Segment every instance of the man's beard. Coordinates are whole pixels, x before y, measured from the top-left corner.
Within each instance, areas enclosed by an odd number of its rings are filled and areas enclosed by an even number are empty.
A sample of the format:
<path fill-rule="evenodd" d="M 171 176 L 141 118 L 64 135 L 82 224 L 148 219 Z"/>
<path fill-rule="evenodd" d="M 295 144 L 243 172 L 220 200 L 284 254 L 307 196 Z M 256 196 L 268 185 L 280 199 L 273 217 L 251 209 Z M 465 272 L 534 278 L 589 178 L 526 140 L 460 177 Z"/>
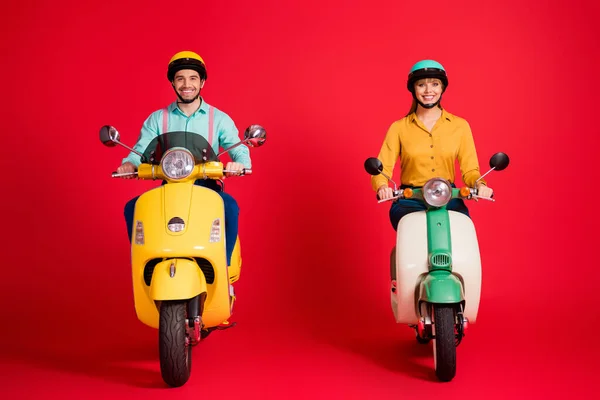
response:
<path fill-rule="evenodd" d="M 179 99 L 179 103 L 188 104 L 192 103 L 197 99 L 198 99 L 200 94 L 200 90 L 198 90 L 198 92 L 193 96 L 195 97 L 187 98 L 188 99 L 183 98 L 179 91 L 176 91 L 176 93 Z"/>

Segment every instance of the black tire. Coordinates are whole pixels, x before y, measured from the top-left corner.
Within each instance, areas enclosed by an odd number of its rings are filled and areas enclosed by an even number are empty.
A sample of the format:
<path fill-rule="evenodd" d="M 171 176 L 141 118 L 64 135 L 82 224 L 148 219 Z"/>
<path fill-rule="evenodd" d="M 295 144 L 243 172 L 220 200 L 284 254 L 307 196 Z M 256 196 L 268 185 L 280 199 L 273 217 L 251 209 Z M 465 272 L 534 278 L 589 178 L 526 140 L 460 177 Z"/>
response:
<path fill-rule="evenodd" d="M 440 381 L 448 382 L 452 380 L 456 373 L 456 352 L 455 329 L 455 323 L 454 306 L 448 305 L 434 305 L 434 327 L 435 331 L 434 348 L 435 369 L 436 375 Z"/>
<path fill-rule="evenodd" d="M 177 387 L 184 385 L 190 377 L 192 362 L 192 345 L 186 346 L 186 302 L 181 302 L 163 301 L 160 308 L 159 331 L 159 354 L 162 379 L 170 386 Z"/>

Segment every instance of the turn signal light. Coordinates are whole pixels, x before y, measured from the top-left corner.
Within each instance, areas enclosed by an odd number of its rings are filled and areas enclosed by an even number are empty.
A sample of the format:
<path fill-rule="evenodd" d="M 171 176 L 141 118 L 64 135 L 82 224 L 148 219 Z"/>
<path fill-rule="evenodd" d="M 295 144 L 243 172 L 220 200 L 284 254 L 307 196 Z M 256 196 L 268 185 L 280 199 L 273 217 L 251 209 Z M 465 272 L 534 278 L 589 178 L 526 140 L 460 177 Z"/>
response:
<path fill-rule="evenodd" d="M 140 221 L 136 221 L 135 232 L 134 231 L 135 237 L 135 244 L 138 245 L 144 245 L 145 239 L 143 223 Z"/>
<path fill-rule="evenodd" d="M 404 198 L 411 198 L 413 195 L 413 190 L 411 188 L 407 188 L 405 189 L 404 190 Z"/>
<path fill-rule="evenodd" d="M 220 242 L 221 236 L 221 222 L 219 218 L 218 218 L 213 221 L 213 222 L 210 233 L 210 237 L 209 242 L 212 243 L 216 242 Z"/>
<path fill-rule="evenodd" d="M 470 189 L 467 187 L 462 187 L 460 190 L 460 195 L 465 198 L 469 196 L 470 194 Z"/>

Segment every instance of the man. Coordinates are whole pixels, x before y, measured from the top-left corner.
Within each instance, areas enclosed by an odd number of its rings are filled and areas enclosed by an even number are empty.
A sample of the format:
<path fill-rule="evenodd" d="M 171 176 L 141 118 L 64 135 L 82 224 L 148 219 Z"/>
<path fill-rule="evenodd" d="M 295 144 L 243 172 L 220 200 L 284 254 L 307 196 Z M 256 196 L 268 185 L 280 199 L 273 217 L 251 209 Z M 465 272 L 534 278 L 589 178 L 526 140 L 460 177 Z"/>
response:
<path fill-rule="evenodd" d="M 149 116 L 143 124 L 139 138 L 134 148 L 142 154 L 153 138 L 163 133 L 177 131 L 192 132 L 203 136 L 211 145 L 217 155 L 220 147 L 227 148 L 239 142 L 238 131 L 232 119 L 225 113 L 206 103 L 199 94 L 205 83 L 207 76 L 205 63 L 199 55 L 190 51 L 183 51 L 174 55 L 168 65 L 167 76 L 177 96 L 177 100 L 164 109 L 156 111 Z M 196 184 L 208 187 L 218 192 L 224 200 L 227 261 L 231 265 L 231 256 L 237 237 L 239 208 L 234 198 L 228 194 L 221 191 L 218 185 L 211 180 L 203 181 L 199 180 Z M 248 148 L 244 145 L 240 145 L 229 153 L 233 161 L 226 164 L 227 176 L 237 175 L 245 168 L 251 169 L 251 162 Z M 132 152 L 122 162 L 121 166 L 117 169 L 117 173 L 134 173 L 141 162 L 139 155 Z M 125 207 L 125 216 L 129 237 L 131 241 L 133 219 L 136 197 L 128 202 Z M 136 177 L 133 175 L 126 178 Z"/>

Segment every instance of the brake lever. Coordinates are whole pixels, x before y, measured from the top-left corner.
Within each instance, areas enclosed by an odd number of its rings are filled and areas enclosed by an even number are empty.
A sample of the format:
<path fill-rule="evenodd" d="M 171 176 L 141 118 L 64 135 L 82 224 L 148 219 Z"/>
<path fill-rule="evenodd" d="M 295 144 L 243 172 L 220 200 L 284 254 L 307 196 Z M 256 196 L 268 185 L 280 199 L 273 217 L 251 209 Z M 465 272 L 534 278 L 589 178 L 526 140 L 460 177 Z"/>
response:
<path fill-rule="evenodd" d="M 116 177 L 131 176 L 135 175 L 136 177 L 138 174 L 137 170 L 136 172 L 128 173 L 122 173 L 112 172 L 111 177 L 116 178 Z"/>
<path fill-rule="evenodd" d="M 399 196 L 395 196 L 397 197 L 388 198 L 390 199 L 379 200 L 378 202 L 379 204 L 385 202 L 389 201 L 393 201 L 402 198 Z"/>
<path fill-rule="evenodd" d="M 487 200 L 488 201 L 495 202 L 495 199 L 494 199 L 490 197 L 484 197 L 473 194 L 472 197 L 472 198 L 477 199 Z"/>

